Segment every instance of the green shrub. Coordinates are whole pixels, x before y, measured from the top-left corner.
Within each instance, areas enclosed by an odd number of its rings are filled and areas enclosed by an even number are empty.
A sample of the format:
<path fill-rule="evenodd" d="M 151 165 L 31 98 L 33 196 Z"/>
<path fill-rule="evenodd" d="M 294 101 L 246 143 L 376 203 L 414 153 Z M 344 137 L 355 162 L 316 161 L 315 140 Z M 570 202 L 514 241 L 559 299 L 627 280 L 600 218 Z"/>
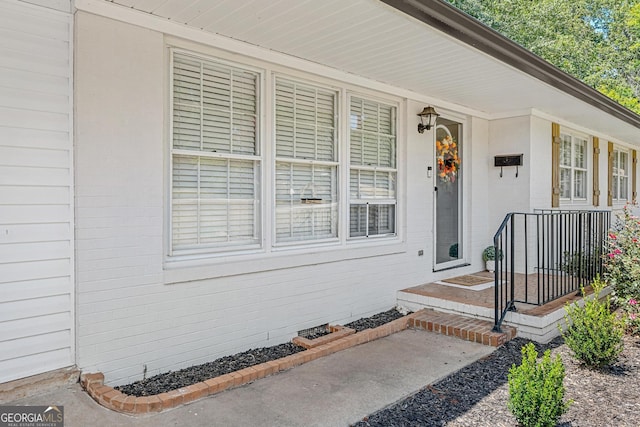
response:
<path fill-rule="evenodd" d="M 565 369 L 559 355 L 552 361 L 550 355 L 550 350 L 545 351 L 541 362 L 537 363 L 537 353 L 532 342 L 522 347 L 522 362 L 520 366 L 512 365 L 508 375 L 509 395 L 508 407 L 520 424 L 525 427 L 547 427 L 555 426 L 560 417 L 568 408 L 571 402 L 564 402 L 564 395 L 565 391 L 563 383 L 565 373 Z"/>
<path fill-rule="evenodd" d="M 569 348 L 573 351 L 574 357 L 589 367 L 601 368 L 615 362 L 622 350 L 622 339 L 624 332 L 621 322 L 617 318 L 616 314 L 611 312 L 609 295 L 602 302 L 599 298 L 604 287 L 604 283 L 598 278 L 592 284 L 594 292 L 593 298 L 585 301 L 584 307 L 580 307 L 577 303 L 565 306 L 567 312 L 565 317 L 568 327 L 564 332 L 560 329 L 565 342 Z"/>

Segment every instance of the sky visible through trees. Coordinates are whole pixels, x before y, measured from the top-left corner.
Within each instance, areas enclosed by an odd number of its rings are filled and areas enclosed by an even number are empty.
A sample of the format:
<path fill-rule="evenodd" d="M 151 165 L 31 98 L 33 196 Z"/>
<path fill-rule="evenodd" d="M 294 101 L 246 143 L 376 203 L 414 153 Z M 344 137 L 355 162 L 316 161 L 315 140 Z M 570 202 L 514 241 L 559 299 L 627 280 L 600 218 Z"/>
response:
<path fill-rule="evenodd" d="M 640 114 L 640 0 L 446 0 L 451 4 L 477 19 L 568 73 L 588 84 L 634 112 Z"/>

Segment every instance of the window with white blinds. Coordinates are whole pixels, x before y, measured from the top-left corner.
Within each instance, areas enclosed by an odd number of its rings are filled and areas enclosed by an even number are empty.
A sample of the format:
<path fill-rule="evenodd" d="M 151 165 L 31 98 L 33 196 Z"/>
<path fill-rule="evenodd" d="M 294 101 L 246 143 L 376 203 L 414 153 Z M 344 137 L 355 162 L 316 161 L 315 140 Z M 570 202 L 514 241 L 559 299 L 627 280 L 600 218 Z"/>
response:
<path fill-rule="evenodd" d="M 192 256 L 238 251 L 272 251 L 275 247 L 301 248 L 323 244 L 347 245 L 368 237 L 395 237 L 397 232 L 397 106 L 350 93 L 346 84 L 324 85 L 274 73 L 270 90 L 260 91 L 265 75 L 270 75 L 268 63 L 263 70 L 176 49 L 171 49 L 170 76 L 170 170 L 169 255 L 179 262 Z M 261 149 L 259 138 L 261 126 L 274 130 L 266 150 Z M 268 115 L 260 113 L 260 105 L 267 105 Z M 263 182 L 262 176 L 272 177 L 273 181 Z"/>
<path fill-rule="evenodd" d="M 629 151 L 614 148 L 613 155 L 613 173 L 612 192 L 614 201 L 625 202 L 629 199 Z"/>
<path fill-rule="evenodd" d="M 588 172 L 587 165 L 588 142 L 586 138 L 567 133 L 561 133 L 560 152 L 560 195 L 561 199 L 573 201 L 578 200 L 582 201 L 587 199 Z"/>
<path fill-rule="evenodd" d="M 339 206 L 338 199 L 338 151 L 336 119 L 337 109 L 337 92 L 330 90 L 279 78 L 275 82 L 275 126 L 276 144 L 275 235 L 276 243 L 312 241 L 337 238 Z"/>
<path fill-rule="evenodd" d="M 172 100 L 171 167 L 171 246 L 173 254 L 255 246 L 260 244 L 260 173 L 261 163 L 257 136 L 259 75 L 257 73 L 178 52 L 173 52 L 171 87 Z"/>
<path fill-rule="evenodd" d="M 397 181 L 397 158 L 396 107 L 352 96 L 350 100 L 349 145 L 350 158 L 349 183 L 349 234 L 351 238 L 394 235 L 396 231 Z"/>

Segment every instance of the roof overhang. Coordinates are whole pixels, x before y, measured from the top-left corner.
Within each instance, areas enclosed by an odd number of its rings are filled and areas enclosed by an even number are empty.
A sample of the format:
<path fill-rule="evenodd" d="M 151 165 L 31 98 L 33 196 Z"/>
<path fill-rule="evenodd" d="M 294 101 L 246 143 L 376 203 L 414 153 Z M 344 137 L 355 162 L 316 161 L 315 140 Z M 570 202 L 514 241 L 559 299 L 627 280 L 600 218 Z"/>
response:
<path fill-rule="evenodd" d="M 179 34 L 179 27 L 239 42 L 293 58 L 324 66 L 379 83 L 391 91 L 420 101 L 429 100 L 438 106 L 457 107 L 464 112 L 474 112 L 488 119 L 514 116 L 534 112 L 620 142 L 640 145 L 640 116 L 625 108 L 441 0 L 238 0 L 74 0 L 78 9 L 126 20 L 128 16 L 146 15 L 140 22 L 163 21 L 162 30 Z"/>
<path fill-rule="evenodd" d="M 485 53 L 558 89 L 598 108 L 611 115 L 636 127 L 640 128 L 640 116 L 621 105 L 519 45 L 447 3 L 436 0 L 379 0 Z"/>

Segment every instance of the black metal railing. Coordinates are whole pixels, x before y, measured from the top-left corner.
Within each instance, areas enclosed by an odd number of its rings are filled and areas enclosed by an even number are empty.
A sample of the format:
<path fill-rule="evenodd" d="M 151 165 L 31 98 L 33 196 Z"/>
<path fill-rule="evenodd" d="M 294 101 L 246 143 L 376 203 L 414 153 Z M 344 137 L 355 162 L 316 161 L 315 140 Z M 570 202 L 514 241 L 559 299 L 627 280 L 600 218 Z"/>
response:
<path fill-rule="evenodd" d="M 495 321 L 494 330 L 498 331 L 508 311 L 516 311 L 516 303 L 542 305 L 566 295 L 580 290 L 581 286 L 589 284 L 603 272 L 603 257 L 607 235 L 611 222 L 611 211 L 588 211 L 542 210 L 531 213 L 508 213 L 494 237 L 495 261 Z"/>

